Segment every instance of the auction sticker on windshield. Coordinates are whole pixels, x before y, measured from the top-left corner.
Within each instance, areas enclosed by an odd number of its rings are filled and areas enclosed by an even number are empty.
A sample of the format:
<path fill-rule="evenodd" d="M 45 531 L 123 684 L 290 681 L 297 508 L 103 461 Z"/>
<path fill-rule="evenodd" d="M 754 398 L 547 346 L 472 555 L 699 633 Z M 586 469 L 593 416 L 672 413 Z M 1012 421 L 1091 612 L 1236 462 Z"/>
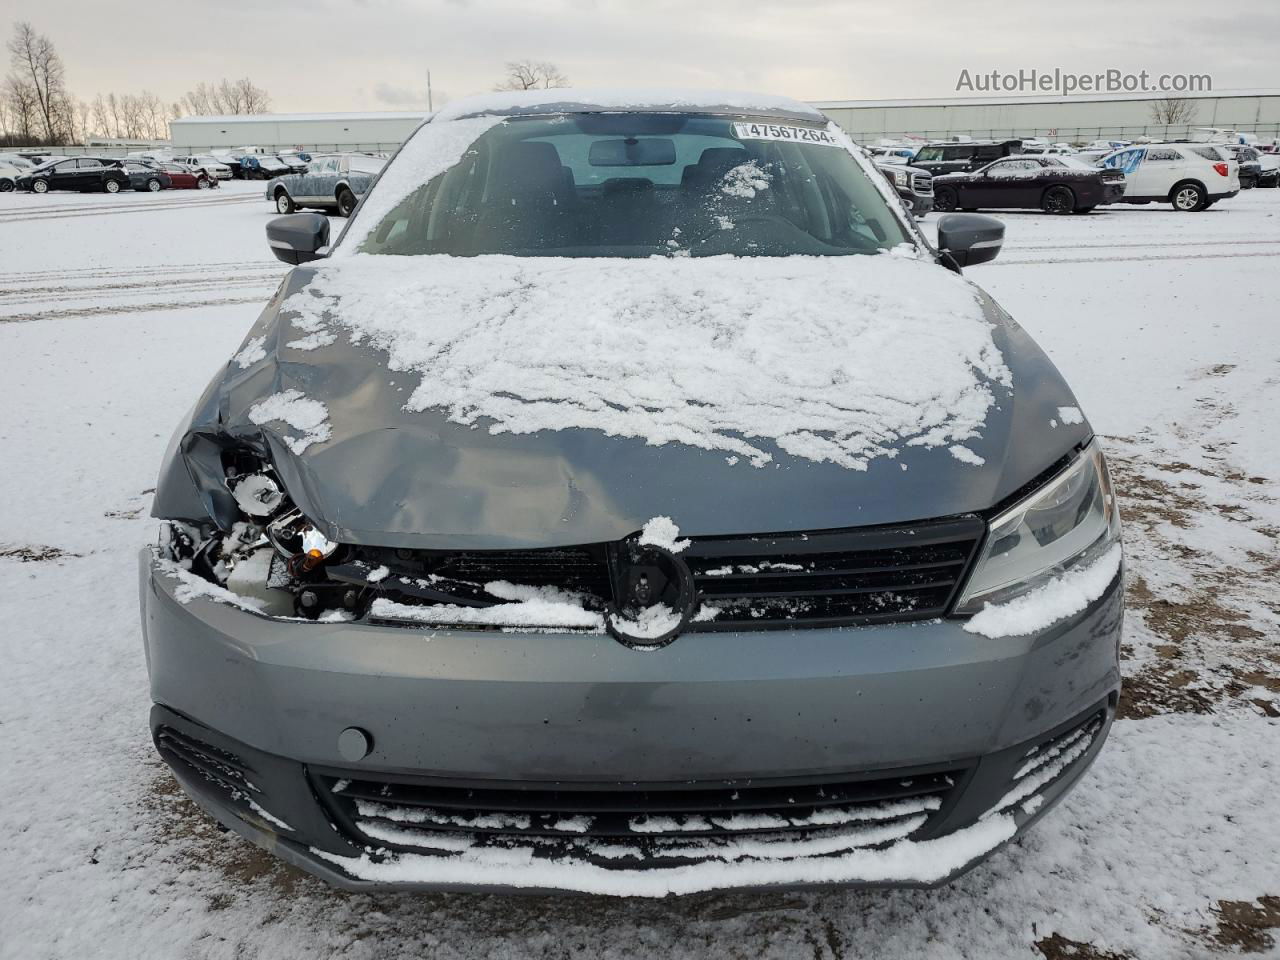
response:
<path fill-rule="evenodd" d="M 740 139 L 752 139 L 812 143 L 834 146 L 839 146 L 836 140 L 827 130 L 793 125 L 785 125 L 755 122 L 734 122 L 734 135 Z"/>

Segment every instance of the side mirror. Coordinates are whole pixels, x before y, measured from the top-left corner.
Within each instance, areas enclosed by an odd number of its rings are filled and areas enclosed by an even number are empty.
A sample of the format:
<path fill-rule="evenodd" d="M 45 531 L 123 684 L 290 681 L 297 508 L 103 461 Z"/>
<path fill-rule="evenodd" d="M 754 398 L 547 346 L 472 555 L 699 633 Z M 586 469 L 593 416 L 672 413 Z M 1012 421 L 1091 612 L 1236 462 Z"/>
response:
<path fill-rule="evenodd" d="M 937 224 L 938 249 L 960 268 L 988 262 L 996 258 L 1002 246 L 1005 232 L 1005 223 L 992 217 L 979 214 L 963 213 L 952 213 L 940 217 Z"/>
<path fill-rule="evenodd" d="M 322 258 L 327 254 L 330 232 L 329 221 L 324 215 L 315 213 L 301 213 L 274 218 L 265 226 L 269 246 L 279 260 L 295 265 Z"/>

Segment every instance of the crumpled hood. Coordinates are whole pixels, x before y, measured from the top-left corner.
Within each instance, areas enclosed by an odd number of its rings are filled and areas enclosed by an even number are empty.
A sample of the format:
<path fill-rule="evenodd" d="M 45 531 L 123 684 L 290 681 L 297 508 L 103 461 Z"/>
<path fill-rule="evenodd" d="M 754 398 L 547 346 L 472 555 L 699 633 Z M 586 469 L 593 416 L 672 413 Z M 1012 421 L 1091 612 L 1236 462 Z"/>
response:
<path fill-rule="evenodd" d="M 884 255 L 837 258 L 540 261 L 509 258 L 349 257 L 294 270 L 174 438 L 157 488 L 155 516 L 229 523 L 234 513 L 217 467 L 217 449 L 231 442 L 265 446 L 294 502 L 334 541 L 426 549 L 535 547 L 616 540 L 665 515 L 692 536 L 824 529 L 911 521 L 990 509 L 1091 435 L 1060 375 L 1028 335 L 975 286 L 931 263 Z"/>

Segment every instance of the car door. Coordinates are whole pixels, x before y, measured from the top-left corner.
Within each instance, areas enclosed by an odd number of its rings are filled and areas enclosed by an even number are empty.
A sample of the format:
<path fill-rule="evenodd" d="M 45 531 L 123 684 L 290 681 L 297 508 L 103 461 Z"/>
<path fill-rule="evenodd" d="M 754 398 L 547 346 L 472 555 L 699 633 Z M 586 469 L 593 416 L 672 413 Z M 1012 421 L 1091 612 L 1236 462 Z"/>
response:
<path fill-rule="evenodd" d="M 1135 185 L 1138 195 L 1162 198 L 1167 197 L 1174 184 L 1180 177 L 1185 162 L 1179 152 L 1172 147 L 1150 146 L 1145 149 L 1145 156 L 1139 169 Z"/>
<path fill-rule="evenodd" d="M 1039 207 L 1040 180 L 1043 169 L 1038 160 L 1026 158 L 999 160 L 973 176 L 972 198 L 977 202 L 963 204 L 967 206 L 990 207 Z"/>
<path fill-rule="evenodd" d="M 51 190 L 78 190 L 77 181 L 78 175 L 77 160 L 69 159 L 55 164 L 51 169 L 48 177 Z"/>
<path fill-rule="evenodd" d="M 326 165 L 326 160 L 320 159 L 309 162 L 306 172 L 290 176 L 286 180 L 295 199 L 310 202 L 316 200 L 320 195 L 320 186 L 322 175 Z"/>
<path fill-rule="evenodd" d="M 92 190 L 100 186 L 104 167 L 102 163 L 96 159 L 83 157 L 76 159 L 75 188 L 82 191 Z"/>
<path fill-rule="evenodd" d="M 1146 148 L 1131 148 L 1118 151 L 1106 157 L 1102 162 L 1104 166 L 1122 170 L 1126 177 L 1125 199 L 1161 196 L 1159 192 L 1151 188 L 1157 177 L 1144 169 L 1147 152 Z"/>
<path fill-rule="evenodd" d="M 342 157 L 329 157 L 320 162 L 319 168 L 310 185 L 312 199 L 330 203 L 334 202 L 336 191 L 336 185 L 341 175 Z"/>

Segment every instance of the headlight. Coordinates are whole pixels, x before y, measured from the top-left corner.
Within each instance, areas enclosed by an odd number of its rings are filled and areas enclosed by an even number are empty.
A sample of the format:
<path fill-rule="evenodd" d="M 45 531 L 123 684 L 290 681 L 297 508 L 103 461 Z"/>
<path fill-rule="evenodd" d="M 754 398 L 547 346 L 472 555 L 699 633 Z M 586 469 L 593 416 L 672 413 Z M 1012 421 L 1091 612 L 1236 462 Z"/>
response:
<path fill-rule="evenodd" d="M 295 508 L 281 516 L 266 527 L 266 536 L 282 557 L 290 562 L 290 572 L 295 574 L 311 571 L 334 553 L 340 545 L 327 539 Z"/>
<path fill-rule="evenodd" d="M 1072 568 L 1090 563 L 1120 539 L 1119 520 L 1106 462 L 1095 440 L 1089 444 L 1064 471 L 1019 503 L 991 520 L 987 541 L 957 606 L 956 613 L 976 613 L 987 603 L 1001 603 L 1029 591 Z"/>
<path fill-rule="evenodd" d="M 904 187 L 908 185 L 909 180 L 905 171 L 896 170 L 891 172 L 895 186 Z"/>

